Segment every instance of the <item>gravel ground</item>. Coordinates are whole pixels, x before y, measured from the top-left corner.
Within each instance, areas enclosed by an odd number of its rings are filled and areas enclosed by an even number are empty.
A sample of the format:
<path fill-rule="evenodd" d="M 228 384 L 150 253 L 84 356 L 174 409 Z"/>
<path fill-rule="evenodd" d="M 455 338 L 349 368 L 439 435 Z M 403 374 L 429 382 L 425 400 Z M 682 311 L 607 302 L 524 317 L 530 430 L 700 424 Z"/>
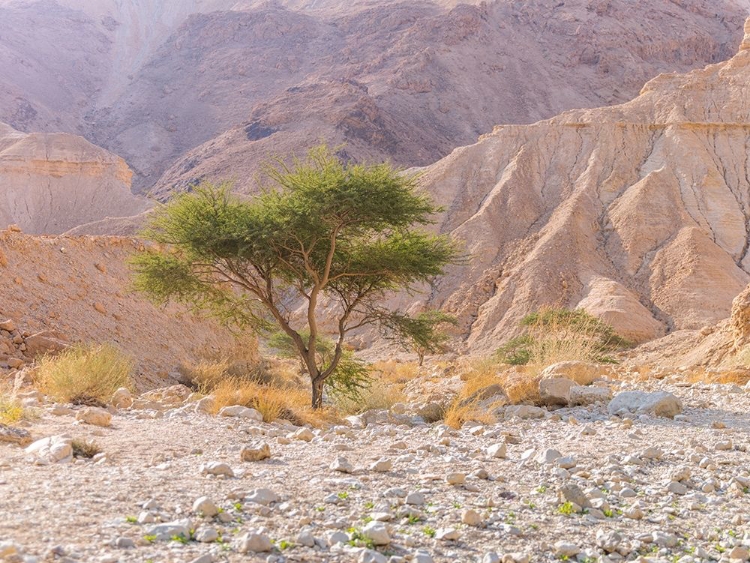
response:
<path fill-rule="evenodd" d="M 664 382 L 638 383 L 638 389 L 670 391 L 681 399 L 685 411 L 674 419 L 644 416 L 610 417 L 605 404 L 546 412 L 543 419 L 508 418 L 497 424 L 452 430 L 440 424 L 411 425 L 381 422 L 357 428 L 366 416 L 349 420 L 349 425 L 323 430 L 301 430 L 290 425 L 212 416 L 143 401 L 144 408 L 117 411 L 108 428 L 77 422 L 74 411 L 45 404 L 28 428 L 34 439 L 59 435 L 96 441 L 104 453 L 93 459 L 44 464 L 16 444 L 0 443 L 0 561 L 144 562 L 283 561 L 296 562 L 397 561 L 433 562 L 617 561 L 621 559 L 675 562 L 748 560 L 750 541 L 750 393 L 733 385 L 683 385 Z M 272 457 L 261 461 L 242 462 L 241 447 L 269 444 Z M 226 463 L 234 477 L 205 474 L 212 462 Z M 170 521 L 176 525 L 167 531 L 153 527 Z M 615 393 L 633 386 L 612 382 Z"/>

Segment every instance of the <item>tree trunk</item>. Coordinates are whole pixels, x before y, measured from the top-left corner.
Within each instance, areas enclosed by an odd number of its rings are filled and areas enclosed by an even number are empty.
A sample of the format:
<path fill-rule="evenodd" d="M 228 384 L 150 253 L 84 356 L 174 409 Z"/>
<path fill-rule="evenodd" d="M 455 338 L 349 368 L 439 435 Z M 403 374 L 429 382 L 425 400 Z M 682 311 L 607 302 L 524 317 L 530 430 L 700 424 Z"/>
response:
<path fill-rule="evenodd" d="M 425 354 L 421 352 L 419 353 L 418 354 L 418 366 L 422 368 L 425 356 Z"/>
<path fill-rule="evenodd" d="M 319 376 L 316 378 L 312 378 L 312 405 L 313 409 L 321 409 L 323 406 L 323 401 L 324 379 Z"/>

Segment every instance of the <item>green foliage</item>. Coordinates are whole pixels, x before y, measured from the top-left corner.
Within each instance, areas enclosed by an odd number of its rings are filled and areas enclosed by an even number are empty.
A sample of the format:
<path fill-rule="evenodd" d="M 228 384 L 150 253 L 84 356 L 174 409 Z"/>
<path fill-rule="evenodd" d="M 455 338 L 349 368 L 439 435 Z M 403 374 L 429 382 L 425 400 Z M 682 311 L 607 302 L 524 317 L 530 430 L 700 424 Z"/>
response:
<path fill-rule="evenodd" d="M 505 344 L 500 347 L 496 352 L 497 357 L 504 363 L 512 365 L 527 365 L 531 359 L 531 351 L 530 347 L 533 345 L 534 341 L 533 337 L 527 334 L 519 337 L 513 338 Z"/>
<path fill-rule="evenodd" d="M 444 330 L 446 325 L 457 325 L 458 321 L 454 316 L 438 310 L 429 310 L 420 313 L 413 317 L 407 315 L 393 314 L 388 317 L 386 323 L 390 330 L 390 336 L 400 344 L 404 349 L 414 351 L 419 356 L 419 365 L 422 365 L 424 358 L 427 354 L 442 353 L 448 349 L 446 345 L 450 338 Z"/>
<path fill-rule="evenodd" d="M 362 403 L 362 393 L 371 387 L 372 383 L 370 368 L 366 363 L 356 358 L 352 352 L 344 349 L 335 369 L 325 381 L 325 385 L 328 393 L 336 402 L 341 400 Z M 272 334 L 268 341 L 269 346 L 275 350 L 280 357 L 289 358 L 300 357 L 291 337 L 284 332 L 278 331 Z M 330 365 L 335 356 L 335 343 L 329 338 L 325 336 L 318 336 L 316 361 L 325 369 Z M 304 329 L 299 331 L 303 340 L 308 340 L 310 335 L 309 329 Z M 305 363 L 301 362 L 303 371 L 308 371 Z"/>
<path fill-rule="evenodd" d="M 423 533 L 429 537 L 433 539 L 436 535 L 436 530 L 432 527 L 427 525 L 422 528 Z"/>
<path fill-rule="evenodd" d="M 448 237 L 426 233 L 418 227 L 429 224 L 431 215 L 439 210 L 427 195 L 418 192 L 416 177 L 400 173 L 389 165 L 344 165 L 325 146 L 312 149 L 305 160 L 295 160 L 291 168 L 280 161 L 265 168 L 272 184 L 251 200 L 232 195 L 229 185 L 204 184 L 155 211 L 144 235 L 167 248 L 154 246 L 134 258 L 135 286 L 160 304 L 171 300 L 182 302 L 231 324 L 269 331 L 274 324 L 292 339 L 298 355 L 307 367 L 313 385 L 313 406 L 321 407 L 323 382 L 337 370 L 347 332 L 369 324 L 381 324 L 393 314 L 380 306 L 387 291 L 411 290 L 441 274 L 445 266 L 458 260 L 458 248 Z M 318 364 L 319 331 L 316 308 L 324 297 L 332 304 L 338 330 L 332 359 L 326 367 Z M 301 302 L 306 305 L 306 323 L 296 328 L 289 312 Z M 306 326 L 310 335 L 305 339 L 300 332 Z"/>
<path fill-rule="evenodd" d="M 558 507 L 558 512 L 563 515 L 571 515 L 575 513 L 575 511 L 574 507 L 572 503 L 568 501 L 565 502 Z"/>
<path fill-rule="evenodd" d="M 577 359 L 602 363 L 616 363 L 609 353 L 633 346 L 630 342 L 616 334 L 613 327 L 581 309 L 572 310 L 547 308 L 530 314 L 523 318 L 520 324 L 525 330 L 524 334 L 507 342 L 496 351 L 495 355 L 501 362 L 513 365 L 525 365 L 531 363 L 550 363 L 543 360 L 560 361 L 567 359 Z"/>

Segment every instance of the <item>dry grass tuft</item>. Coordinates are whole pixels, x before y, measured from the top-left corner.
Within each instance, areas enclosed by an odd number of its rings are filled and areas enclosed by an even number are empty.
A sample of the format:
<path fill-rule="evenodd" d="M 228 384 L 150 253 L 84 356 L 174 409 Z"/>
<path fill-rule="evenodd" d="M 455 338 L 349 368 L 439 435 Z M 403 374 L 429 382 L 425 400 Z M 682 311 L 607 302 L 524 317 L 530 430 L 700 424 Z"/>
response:
<path fill-rule="evenodd" d="M 338 398 L 335 406 L 342 413 L 347 415 L 358 414 L 374 409 L 379 410 L 390 410 L 397 403 L 406 402 L 406 396 L 398 385 L 389 382 L 385 379 L 382 379 L 375 376 L 369 388 L 366 389 L 361 392 L 360 400 L 356 401 L 348 398 Z"/>
<path fill-rule="evenodd" d="M 0 423 L 11 425 L 17 422 L 24 418 L 24 410 L 19 401 L 12 395 L 0 389 Z"/>
<path fill-rule="evenodd" d="M 98 405 L 106 405 L 116 390 L 121 387 L 129 387 L 135 367 L 134 360 L 112 345 L 108 344 L 90 345 L 74 345 L 56 356 L 46 356 L 42 358 L 35 373 L 36 383 L 45 394 L 52 396 L 61 401 L 77 404 Z"/>
<path fill-rule="evenodd" d="M 71 443 L 74 457 L 88 459 L 92 458 L 102 452 L 101 449 L 95 441 L 90 441 L 79 439 L 73 439 Z"/>
<path fill-rule="evenodd" d="M 449 405 L 444 414 L 444 423 L 450 427 L 455 429 L 459 429 L 467 422 L 473 421 L 485 424 L 492 424 L 496 422 L 496 419 L 489 409 L 483 408 L 478 404 L 482 401 L 478 400 L 463 402 L 455 400 Z"/>

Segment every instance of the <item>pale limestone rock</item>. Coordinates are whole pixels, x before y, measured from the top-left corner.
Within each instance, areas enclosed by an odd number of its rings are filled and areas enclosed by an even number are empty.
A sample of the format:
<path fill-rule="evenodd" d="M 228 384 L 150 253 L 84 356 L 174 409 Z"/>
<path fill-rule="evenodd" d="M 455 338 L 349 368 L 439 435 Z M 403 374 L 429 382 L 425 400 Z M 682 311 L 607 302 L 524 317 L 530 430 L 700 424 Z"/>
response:
<path fill-rule="evenodd" d="M 682 404 L 678 398 L 672 394 L 667 392 L 657 392 L 651 393 L 639 391 L 627 391 L 617 394 L 608 405 L 607 409 L 610 414 L 621 414 L 625 413 L 636 414 L 643 414 L 671 418 L 682 412 Z"/>
<path fill-rule="evenodd" d="M 75 419 L 84 423 L 97 426 L 106 427 L 111 426 L 112 415 L 106 410 L 96 407 L 86 407 L 78 412 Z"/>

